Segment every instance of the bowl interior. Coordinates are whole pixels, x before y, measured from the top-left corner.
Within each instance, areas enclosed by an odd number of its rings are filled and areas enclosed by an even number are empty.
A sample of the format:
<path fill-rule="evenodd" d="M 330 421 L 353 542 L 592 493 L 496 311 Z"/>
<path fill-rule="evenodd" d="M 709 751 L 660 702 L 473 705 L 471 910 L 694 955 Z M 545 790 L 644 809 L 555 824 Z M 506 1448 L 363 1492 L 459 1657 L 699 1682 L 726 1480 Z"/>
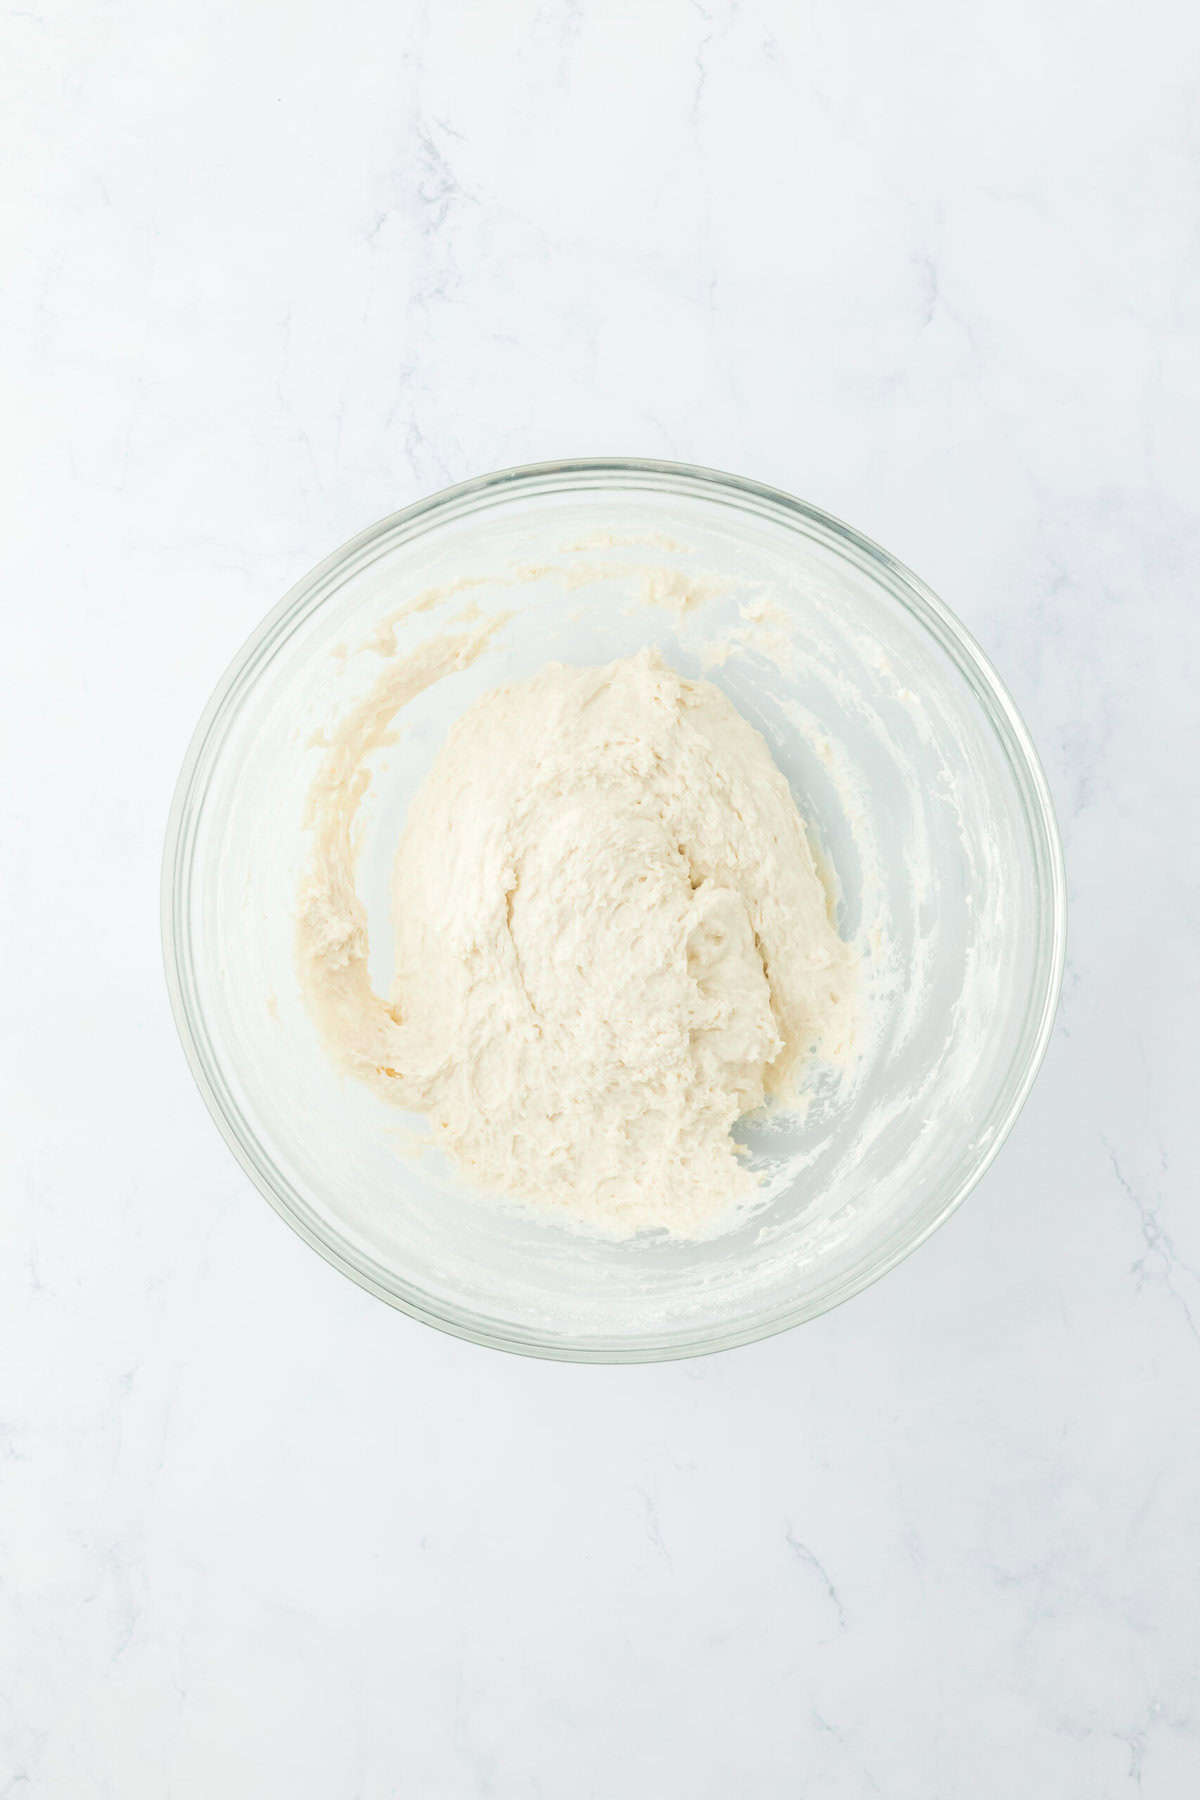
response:
<path fill-rule="evenodd" d="M 1062 953 L 1061 869 L 1044 781 L 1012 706 L 966 635 L 911 575 L 852 533 L 795 502 L 727 479 L 646 466 L 591 465 L 520 472 L 460 489 L 368 531 L 300 584 L 244 649 L 200 724 L 177 794 L 165 870 L 168 972 L 186 1047 L 216 1118 L 260 1188 L 307 1238 L 362 1284 L 422 1317 L 485 1342 L 557 1356 L 631 1358 L 683 1354 L 746 1340 L 823 1311 L 887 1269 L 951 1210 L 989 1161 L 1032 1080 L 1053 1013 Z M 505 614 L 480 658 L 427 689 L 398 715 L 393 742 L 377 752 L 363 813 L 359 884 L 370 917 L 373 973 L 381 990 L 389 983 L 389 864 L 406 808 L 452 722 L 478 693 L 557 661 L 604 662 L 654 643 L 679 671 L 712 679 L 765 735 L 833 874 L 841 929 L 864 949 L 865 1028 L 860 1062 L 847 1078 L 817 1077 L 804 1118 L 747 1122 L 742 1133 L 764 1180 L 762 1203 L 712 1242 L 592 1239 L 470 1191 L 424 1142 L 422 1126 L 333 1069 L 304 1010 L 293 966 L 294 905 L 308 846 L 302 820 L 323 733 L 378 681 L 387 653 L 402 657 L 433 638 L 470 632 Z"/>

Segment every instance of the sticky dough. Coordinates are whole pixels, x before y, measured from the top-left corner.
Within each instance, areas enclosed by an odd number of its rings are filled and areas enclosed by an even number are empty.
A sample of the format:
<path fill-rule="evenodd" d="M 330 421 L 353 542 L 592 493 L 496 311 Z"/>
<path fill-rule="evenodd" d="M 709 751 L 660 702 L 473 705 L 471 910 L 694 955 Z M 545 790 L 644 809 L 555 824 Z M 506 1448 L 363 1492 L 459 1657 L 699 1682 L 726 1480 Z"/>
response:
<path fill-rule="evenodd" d="M 730 1134 L 736 1120 L 772 1099 L 789 1104 L 812 1057 L 844 1062 L 853 1036 L 855 955 L 838 937 L 803 822 L 765 742 L 712 683 L 682 679 L 649 651 L 602 668 L 551 665 L 531 680 L 487 693 L 457 721 L 411 806 L 396 854 L 394 875 L 395 985 L 389 1001 L 370 990 L 365 913 L 354 891 L 352 818 L 365 778 L 354 746 L 381 740 L 396 706 L 394 693 L 355 721 L 350 746 L 334 744 L 313 792 L 314 859 L 301 897 L 298 949 L 302 984 L 327 1044 L 340 1061 L 398 1105 L 427 1114 L 436 1139 L 471 1182 L 620 1236 L 655 1227 L 683 1236 L 702 1235 L 755 1188 Z"/>

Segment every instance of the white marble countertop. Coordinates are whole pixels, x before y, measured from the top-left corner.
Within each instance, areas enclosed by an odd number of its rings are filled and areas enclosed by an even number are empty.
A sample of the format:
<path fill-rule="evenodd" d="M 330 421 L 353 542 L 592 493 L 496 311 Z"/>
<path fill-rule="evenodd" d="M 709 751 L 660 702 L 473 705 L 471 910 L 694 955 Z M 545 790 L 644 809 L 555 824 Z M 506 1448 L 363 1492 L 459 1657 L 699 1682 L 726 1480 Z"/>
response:
<path fill-rule="evenodd" d="M 29 0 L 0 19 L 4 250 L 3 794 L 0 1361 L 0 1796 L 34 1800 L 728 1799 L 1186 1799 L 1200 1790 L 1200 1215 L 1196 1203 L 1198 884 L 1195 805 L 1200 346 L 1195 7 L 870 5 L 861 0 L 425 5 Z M 979 636 L 1015 692 L 1044 755 L 1064 826 L 1073 908 L 1065 999 L 1046 1068 L 1003 1156 L 955 1219 L 901 1269 L 834 1315 L 774 1341 L 697 1363 L 621 1370 L 528 1363 L 454 1342 L 389 1311 L 321 1263 L 256 1196 L 210 1125 L 175 1040 L 158 963 L 158 863 L 169 794 L 197 713 L 237 644 L 292 580 L 361 525 L 452 480 L 518 461 L 605 451 L 689 459 L 773 481 L 860 525 L 928 578 Z"/>

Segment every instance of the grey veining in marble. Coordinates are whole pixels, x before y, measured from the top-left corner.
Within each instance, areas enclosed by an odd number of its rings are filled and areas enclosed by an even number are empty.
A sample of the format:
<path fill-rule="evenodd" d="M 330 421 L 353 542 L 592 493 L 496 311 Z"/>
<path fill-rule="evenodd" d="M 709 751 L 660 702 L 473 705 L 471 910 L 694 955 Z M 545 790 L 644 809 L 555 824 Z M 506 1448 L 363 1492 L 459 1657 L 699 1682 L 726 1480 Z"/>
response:
<path fill-rule="evenodd" d="M 610 1800 L 868 1800 L 1187 1800 L 1200 1789 L 1200 1230 L 1195 1153 L 1200 892 L 1196 827 L 1200 350 L 1200 32 L 1194 6 L 784 0 L 501 0 L 472 6 L 33 0 L 0 13 L 2 748 L 0 1094 L 0 1795 L 18 1800 Z M 852 520 L 919 570 L 966 619 L 1006 676 L 1043 752 L 1065 831 L 1072 904 L 1070 961 L 1057 1033 L 1040 1081 L 1005 1152 L 960 1214 L 907 1264 L 838 1313 L 779 1340 L 701 1363 L 624 1371 L 527 1364 L 452 1342 L 392 1314 L 321 1264 L 254 1195 L 207 1119 L 174 1040 L 158 965 L 157 866 L 170 789 L 195 717 L 237 644 L 292 580 L 361 525 L 449 481 L 522 460 L 599 451 L 678 457 L 758 475 Z"/>

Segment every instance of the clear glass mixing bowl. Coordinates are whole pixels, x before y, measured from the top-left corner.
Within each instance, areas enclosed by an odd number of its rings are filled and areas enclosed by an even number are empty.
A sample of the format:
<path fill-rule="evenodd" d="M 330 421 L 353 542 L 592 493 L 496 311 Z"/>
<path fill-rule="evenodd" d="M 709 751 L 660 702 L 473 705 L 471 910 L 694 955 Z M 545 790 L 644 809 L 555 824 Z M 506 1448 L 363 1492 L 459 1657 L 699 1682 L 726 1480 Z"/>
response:
<path fill-rule="evenodd" d="M 562 1359 L 632 1361 L 698 1354 L 756 1339 L 825 1312 L 893 1267 L 953 1211 L 994 1158 L 1035 1077 L 1051 1028 L 1064 958 L 1065 908 L 1061 849 L 1045 780 L 1021 717 L 982 653 L 940 600 L 883 550 L 816 509 L 747 480 L 686 466 L 621 459 L 538 465 L 471 480 L 367 529 L 302 580 L 252 635 L 219 685 L 192 739 L 173 802 L 164 860 L 163 927 L 168 986 L 182 1042 L 208 1107 L 238 1159 L 269 1202 L 323 1256 L 370 1291 L 422 1320 L 484 1344 Z M 393 642 L 399 655 L 478 612 L 511 614 L 484 657 L 419 697 L 373 770 L 359 867 L 378 989 L 388 986 L 388 867 L 405 809 L 451 722 L 478 693 L 556 660 L 602 663 L 654 642 L 683 674 L 708 673 L 767 737 L 836 879 L 841 929 L 864 946 L 871 1026 L 856 1079 L 817 1086 L 806 1117 L 747 1127 L 748 1148 L 769 1179 L 763 1204 L 712 1242 L 595 1240 L 473 1192 L 402 1128 L 417 1124 L 332 1067 L 304 1010 L 293 966 L 294 903 L 307 849 L 302 815 L 322 732 L 364 693 Z M 419 596 L 423 605 L 381 633 L 381 623 Z"/>

